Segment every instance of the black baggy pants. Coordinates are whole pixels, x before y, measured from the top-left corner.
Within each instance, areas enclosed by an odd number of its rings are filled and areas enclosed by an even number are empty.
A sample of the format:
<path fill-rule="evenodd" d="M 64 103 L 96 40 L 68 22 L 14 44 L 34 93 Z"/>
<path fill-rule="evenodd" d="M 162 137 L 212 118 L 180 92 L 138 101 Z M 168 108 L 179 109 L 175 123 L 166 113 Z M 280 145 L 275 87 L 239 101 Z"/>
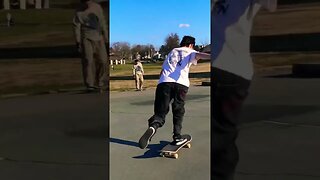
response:
<path fill-rule="evenodd" d="M 188 91 L 188 87 L 185 86 L 177 83 L 169 82 L 159 83 L 156 89 L 154 105 L 154 115 L 148 120 L 149 126 L 153 126 L 157 128 L 162 127 L 165 123 L 165 118 L 167 114 L 169 111 L 169 107 L 171 100 L 172 102 L 173 124 L 173 131 L 174 135 L 176 135 L 181 134 L 181 133 L 183 118 L 185 111 L 185 107 L 184 109 L 186 95 Z"/>
<path fill-rule="evenodd" d="M 212 77 L 211 78 L 212 87 L 211 85 L 211 125 L 212 141 L 211 146 L 212 154 L 211 158 L 212 172 L 212 179 L 217 180 L 232 180 L 234 175 L 235 169 L 239 159 L 239 155 L 236 143 L 236 139 L 238 135 L 238 130 L 237 128 L 239 116 L 243 102 L 248 94 L 248 90 L 250 85 L 250 81 L 236 75 L 213 67 L 211 70 Z"/>

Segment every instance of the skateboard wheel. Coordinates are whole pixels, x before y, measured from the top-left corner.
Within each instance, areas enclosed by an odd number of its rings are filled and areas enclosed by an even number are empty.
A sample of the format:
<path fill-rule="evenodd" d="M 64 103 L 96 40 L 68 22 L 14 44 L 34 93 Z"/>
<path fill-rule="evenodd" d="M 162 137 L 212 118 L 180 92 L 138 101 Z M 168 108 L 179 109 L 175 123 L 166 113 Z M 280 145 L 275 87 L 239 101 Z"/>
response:
<path fill-rule="evenodd" d="M 178 154 L 174 154 L 173 157 L 176 159 L 178 159 Z"/>
<path fill-rule="evenodd" d="M 190 143 L 186 145 L 187 148 L 191 148 L 191 144 Z"/>

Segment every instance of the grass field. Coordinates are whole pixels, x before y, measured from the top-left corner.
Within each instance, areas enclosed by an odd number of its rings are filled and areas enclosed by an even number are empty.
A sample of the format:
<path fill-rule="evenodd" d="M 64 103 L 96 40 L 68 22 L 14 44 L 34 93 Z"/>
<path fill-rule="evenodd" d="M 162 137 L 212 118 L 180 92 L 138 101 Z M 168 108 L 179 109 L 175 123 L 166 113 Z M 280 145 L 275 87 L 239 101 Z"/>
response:
<path fill-rule="evenodd" d="M 83 87 L 82 82 L 81 64 L 79 59 L 75 58 L 76 59 L 62 59 L 58 60 L 52 59 L 38 59 L 32 60 L 28 59 L 26 60 L 22 59 L 16 60 L 4 60 L 0 61 L 0 94 L 11 94 L 27 92 L 28 93 L 39 93 L 50 90 L 56 91 L 60 89 L 64 89 L 74 87 Z M 273 53 L 261 53 L 257 54 L 253 54 L 253 58 L 256 73 L 262 72 L 266 70 L 271 70 L 277 67 L 283 67 L 290 68 L 293 63 L 308 62 L 318 61 L 320 58 L 320 53 L 279 53 L 281 54 Z M 117 91 L 134 90 L 135 87 L 133 78 L 130 80 L 114 80 L 110 81 L 110 91 Z M 132 64 L 127 64 L 125 65 L 121 65 L 115 66 L 115 70 L 110 70 L 110 77 L 121 76 L 132 76 Z M 144 67 L 146 75 L 159 75 L 161 68 L 161 63 L 150 64 L 145 64 Z M 210 62 L 200 63 L 196 66 L 192 66 L 190 71 L 191 73 L 198 72 L 210 72 Z M 145 81 L 145 87 L 150 88 L 154 88 L 157 83 L 157 79 L 149 79 Z M 208 78 L 191 78 L 191 85 L 199 85 L 203 81 L 208 81 Z"/>
<path fill-rule="evenodd" d="M 292 34 L 299 33 L 313 33 L 320 32 L 320 3 L 313 3 L 309 4 L 289 5 L 279 6 L 278 10 L 274 13 L 270 13 L 266 11 L 260 11 L 256 18 L 253 26 L 253 30 L 252 34 L 261 36 L 266 35 Z"/>
<path fill-rule="evenodd" d="M 72 59 L 12 59 L 8 60 L 4 59 L 0 59 L 0 94 L 17 93 L 34 93 L 72 87 L 82 87 L 82 77 L 80 59 L 76 58 Z M 42 10 L 29 9 L 27 10 L 10 10 L 16 23 L 16 26 L 9 28 L 0 25 L 0 47 L 22 47 L 55 46 L 60 45 L 73 44 L 74 40 L 72 28 L 72 20 L 74 13 L 74 9 L 62 9 L 52 8 L 54 9 Z M 315 20 L 320 19 L 320 3 L 306 5 L 302 4 L 296 5 L 280 6 L 277 12 L 273 13 L 268 13 L 264 11 L 260 12 L 255 20 L 253 32 L 254 35 L 266 35 L 320 32 L 320 22 Z M 309 53 L 291 53 L 271 54 L 265 53 L 253 54 L 253 58 L 257 73 L 264 69 L 271 69 L 274 67 L 289 66 L 294 63 L 319 60 L 320 56 L 319 52 Z M 134 80 L 125 80 L 121 81 L 110 81 L 110 89 L 120 91 L 134 89 Z M 121 66 L 115 66 L 115 70 L 110 70 L 110 76 L 130 76 L 132 73 L 132 64 Z M 161 67 L 161 63 L 156 64 L 145 64 L 145 68 L 146 74 L 159 74 Z M 210 67 L 209 63 L 205 63 L 192 67 L 191 72 L 210 72 Z M 150 88 L 155 87 L 157 80 L 146 80 L 146 87 Z M 0 10 L 0 23 L 4 23 L 6 11 Z M 192 84 L 198 84 L 209 79 L 191 79 Z M 63 0 L 59 0 L 58 4 L 62 4 L 68 2 Z"/>
<path fill-rule="evenodd" d="M 74 38 L 72 28 L 72 19 L 74 14 L 74 10 L 70 9 L 56 9 L 40 10 L 30 9 L 25 11 L 19 10 L 11 10 L 10 12 L 15 21 L 16 25 L 9 28 L 2 26 L 0 28 L 0 47 L 20 47 L 41 46 L 54 45 L 69 44 L 74 42 Z M 0 11 L 0 17 L 5 17 L 6 11 Z"/>

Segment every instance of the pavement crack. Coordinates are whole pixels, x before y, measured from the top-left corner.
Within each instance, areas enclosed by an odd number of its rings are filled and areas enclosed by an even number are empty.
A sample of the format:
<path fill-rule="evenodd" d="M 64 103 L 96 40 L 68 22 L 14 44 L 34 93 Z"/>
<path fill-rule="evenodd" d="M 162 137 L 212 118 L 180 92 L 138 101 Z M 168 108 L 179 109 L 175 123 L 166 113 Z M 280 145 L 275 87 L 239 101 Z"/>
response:
<path fill-rule="evenodd" d="M 266 121 L 262 121 L 265 123 L 273 124 L 282 125 L 296 127 L 307 127 L 311 128 L 309 127 L 316 128 L 320 128 L 320 125 L 313 125 L 307 124 L 291 123 L 286 122 L 272 121 L 268 120 Z"/>

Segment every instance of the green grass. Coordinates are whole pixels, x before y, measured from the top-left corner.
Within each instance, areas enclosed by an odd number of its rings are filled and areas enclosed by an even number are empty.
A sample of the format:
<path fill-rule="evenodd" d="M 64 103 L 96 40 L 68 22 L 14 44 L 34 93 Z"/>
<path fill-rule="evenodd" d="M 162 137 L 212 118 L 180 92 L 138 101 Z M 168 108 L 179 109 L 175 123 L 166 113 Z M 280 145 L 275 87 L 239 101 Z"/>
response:
<path fill-rule="evenodd" d="M 110 76 L 128 76 L 132 75 L 132 70 L 133 64 L 131 63 L 127 63 L 129 64 L 121 65 L 114 65 L 114 70 L 110 70 Z M 162 64 L 162 62 L 158 62 L 156 63 L 144 63 L 143 66 L 144 70 L 146 74 L 156 74 L 160 72 Z"/>
<path fill-rule="evenodd" d="M 35 46 L 39 44 L 44 45 L 61 44 L 62 42 L 67 43 L 73 42 L 73 38 L 72 21 L 74 14 L 74 9 L 51 9 L 43 10 L 29 9 L 27 10 L 9 10 L 15 22 L 15 26 L 10 27 L 10 28 L 2 26 L 0 28 L 0 32 L 1 46 L 7 46 L 11 44 L 15 45 L 21 43 L 27 44 L 31 46 Z M 0 17 L 5 17 L 7 12 L 2 10 L 0 13 Z M 4 22 L 5 18 L 1 22 L 2 25 Z"/>

